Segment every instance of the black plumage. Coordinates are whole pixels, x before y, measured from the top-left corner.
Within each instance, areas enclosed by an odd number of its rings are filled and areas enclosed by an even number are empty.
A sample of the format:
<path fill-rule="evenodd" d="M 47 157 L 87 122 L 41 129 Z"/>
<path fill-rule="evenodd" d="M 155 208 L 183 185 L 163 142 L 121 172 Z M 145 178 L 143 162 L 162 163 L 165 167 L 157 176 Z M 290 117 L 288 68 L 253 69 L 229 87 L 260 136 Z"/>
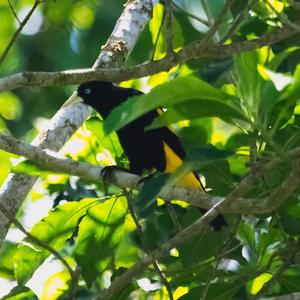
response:
<path fill-rule="evenodd" d="M 144 170 L 156 170 L 167 173 L 174 172 L 182 163 L 186 155 L 185 151 L 178 137 L 167 127 L 162 127 L 151 130 L 144 130 L 159 114 L 158 109 L 149 112 L 143 115 L 117 131 L 117 134 L 121 145 L 129 160 L 130 166 L 130 172 L 141 175 Z M 81 101 L 94 108 L 105 119 L 113 109 L 131 97 L 144 94 L 136 89 L 120 87 L 109 82 L 103 81 L 90 81 L 80 85 L 77 90 L 77 95 Z M 204 190 L 200 181 L 196 173 L 191 172 L 179 180 L 177 184 L 184 187 Z M 222 216 L 219 216 L 210 224 L 217 230 L 226 223 Z M 202 212 L 207 211 L 203 209 Z"/>

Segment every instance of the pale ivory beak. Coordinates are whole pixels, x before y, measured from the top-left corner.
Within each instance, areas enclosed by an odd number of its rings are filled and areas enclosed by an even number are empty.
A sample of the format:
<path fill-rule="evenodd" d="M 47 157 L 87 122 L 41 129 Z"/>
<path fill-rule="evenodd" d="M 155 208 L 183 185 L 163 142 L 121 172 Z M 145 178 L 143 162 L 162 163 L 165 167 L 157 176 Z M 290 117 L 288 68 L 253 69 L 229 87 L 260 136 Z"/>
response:
<path fill-rule="evenodd" d="M 62 106 L 63 107 L 71 106 L 75 104 L 83 102 L 83 100 L 80 96 L 79 98 L 78 94 L 76 90 L 70 97 Z"/>

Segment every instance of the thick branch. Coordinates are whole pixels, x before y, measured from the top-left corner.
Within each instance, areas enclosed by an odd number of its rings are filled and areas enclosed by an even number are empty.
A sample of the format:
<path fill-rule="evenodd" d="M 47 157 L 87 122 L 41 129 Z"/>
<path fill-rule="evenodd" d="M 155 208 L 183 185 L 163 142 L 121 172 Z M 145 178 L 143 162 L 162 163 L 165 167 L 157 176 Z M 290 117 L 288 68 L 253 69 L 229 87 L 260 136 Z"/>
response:
<path fill-rule="evenodd" d="M 299 183 L 300 174 L 298 174 L 297 168 L 289 175 L 288 180 L 283 182 L 284 183 L 268 197 L 263 199 L 249 199 L 241 198 L 242 196 L 255 180 L 265 172 L 271 170 L 283 161 L 280 157 L 267 163 L 259 165 L 253 169 L 253 172 L 249 174 L 231 194 L 227 196 L 234 200 L 219 208 L 219 212 L 226 213 L 253 214 L 260 214 L 272 211 L 278 207 L 294 190 Z M 23 142 L 12 137 L 0 134 L 0 149 L 9 152 L 23 156 L 33 161 L 42 167 L 57 172 L 61 172 L 97 181 L 102 180 L 101 171 L 104 169 L 100 166 L 95 166 L 88 163 L 71 160 L 57 154 Z M 200 191 L 178 187 L 173 187 L 162 191 L 159 196 L 167 201 L 175 199 L 182 199 L 192 205 L 203 208 L 210 209 L 221 202 L 224 198 L 203 193 Z M 121 188 L 128 188 L 140 190 L 143 186 L 139 184 L 141 177 L 117 170 L 113 172 L 111 177 L 112 183 Z M 297 148 L 287 153 L 286 158 L 293 159 L 300 157 L 300 148 Z"/>
<path fill-rule="evenodd" d="M 156 3 L 156 0 L 133 0 L 128 2 L 111 35 L 96 61 L 93 68 L 102 67 L 116 67 L 121 65 L 132 50 L 140 34 L 147 23 L 151 16 L 153 4 Z M 49 129 L 43 132 L 35 139 L 34 144 L 38 145 L 42 148 L 48 148 L 57 152 L 73 134 L 86 118 L 91 111 L 84 105 L 79 104 L 67 109 L 61 109 L 52 119 L 49 125 Z M 30 190 L 36 180 L 36 177 L 20 174 L 12 174 L 7 179 L 0 191 L 0 203 L 7 208 L 11 215 L 15 215 L 24 199 Z M 5 236 L 10 225 L 10 221 L 4 216 L 0 214 L 0 244 Z"/>
<path fill-rule="evenodd" d="M 260 300 L 293 300 L 300 299 L 300 292 L 296 293 L 292 293 L 284 295 L 276 296 L 274 297 L 260 298 Z"/>
<path fill-rule="evenodd" d="M 53 86 L 71 84 L 78 84 L 90 80 L 104 80 L 116 82 L 152 75 L 163 71 L 167 71 L 178 64 L 182 64 L 192 59 L 205 57 L 216 58 L 223 58 L 244 52 L 250 51 L 264 46 L 274 44 L 291 36 L 299 32 L 296 28 L 285 27 L 272 33 L 269 33 L 259 38 L 248 40 L 227 45 L 220 44 L 208 45 L 203 45 L 201 41 L 194 42 L 188 45 L 183 49 L 175 53 L 170 53 L 162 59 L 157 61 L 153 61 L 126 68 L 109 68 L 87 69 L 68 70 L 56 72 L 23 72 L 0 79 L 0 91 L 10 90 L 24 86 Z M 294 23 L 299 29 L 300 21 Z M 100 63 L 97 67 L 104 67 Z"/>
<path fill-rule="evenodd" d="M 146 268 L 156 260 L 169 252 L 173 248 L 189 240 L 197 234 L 213 220 L 223 208 L 229 205 L 233 202 L 236 202 L 235 196 L 245 193 L 253 180 L 253 174 L 249 174 L 237 187 L 234 191 L 231 192 L 228 196 L 213 207 L 199 219 L 178 233 L 171 239 L 163 244 L 155 250 L 150 253 L 149 256 L 143 259 L 121 275 L 114 279 L 110 287 L 105 291 L 99 295 L 97 299 L 110 299 L 130 282 L 131 282 L 134 276 L 135 276 Z M 289 176 L 284 181 L 281 186 L 274 191 L 270 196 L 266 198 L 266 203 L 271 204 L 274 196 L 281 198 L 281 203 L 287 199 L 295 189 L 299 187 L 300 181 L 300 160 L 298 160 Z M 297 177 L 290 183 L 291 176 L 292 176 Z M 283 188 L 288 188 L 287 192 L 282 191 Z M 288 187 L 289 183 L 292 186 Z"/>

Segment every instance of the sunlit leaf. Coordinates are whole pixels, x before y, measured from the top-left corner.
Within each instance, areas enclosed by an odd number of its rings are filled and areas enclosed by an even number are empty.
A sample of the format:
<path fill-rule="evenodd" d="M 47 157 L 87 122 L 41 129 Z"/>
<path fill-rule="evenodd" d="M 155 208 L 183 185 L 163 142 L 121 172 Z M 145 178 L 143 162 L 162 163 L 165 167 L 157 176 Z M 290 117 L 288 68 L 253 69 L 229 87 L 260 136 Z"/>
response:
<path fill-rule="evenodd" d="M 101 148 L 104 148 L 108 150 L 115 156 L 121 156 L 121 155 L 123 151 L 120 144 L 117 136 L 115 133 L 111 133 L 108 137 L 105 133 L 103 129 L 103 121 L 100 120 L 98 116 L 94 116 L 89 118 L 89 119 L 85 121 L 85 125 L 88 130 L 94 134 L 97 138 Z"/>
<path fill-rule="evenodd" d="M 1 298 L 2 300 L 6 299 L 4 300 L 38 300 L 38 298 L 34 293 L 32 290 L 27 287 L 23 286 L 17 286 L 11 290 L 9 294 Z"/>
<path fill-rule="evenodd" d="M 94 21 L 95 15 L 95 11 L 94 13 L 93 7 L 80 3 L 81 4 L 76 4 L 73 8 L 72 14 L 71 17 L 72 21 L 77 28 L 82 29 L 87 29 L 91 27 Z"/>
<path fill-rule="evenodd" d="M 22 112 L 22 106 L 20 101 L 18 97 L 14 94 L 10 92 L 5 92 L 0 94 L 0 115 L 4 118 L 8 120 L 12 120 L 20 118 L 20 116 Z"/>
<path fill-rule="evenodd" d="M 209 288 L 206 294 L 206 299 L 211 300 L 219 300 L 228 299 L 226 300 L 234 299 L 233 296 L 237 293 L 240 288 L 241 287 L 237 284 L 219 283 L 212 283 L 214 284 L 210 284 Z M 199 299 L 199 295 L 200 295 L 204 292 L 204 288 L 202 287 L 195 287 L 182 297 L 181 296 L 180 300 L 195 300 Z"/>
<path fill-rule="evenodd" d="M 0 277 L 8 278 L 10 279 L 14 279 L 14 256 L 17 250 L 17 244 L 11 242 L 5 241 L 2 245 L 0 249 Z"/>
<path fill-rule="evenodd" d="M 69 286 L 68 282 L 70 279 L 70 275 L 67 271 L 63 271 L 54 274 L 49 277 L 46 282 L 43 290 L 43 294 L 41 298 L 41 300 L 54 300 L 59 298 L 64 292 L 64 291 L 68 290 Z"/>
<path fill-rule="evenodd" d="M 255 295 L 256 294 L 260 291 L 264 284 L 270 280 L 273 276 L 272 274 L 268 273 L 264 273 L 254 279 L 251 288 L 251 294 Z"/>
<path fill-rule="evenodd" d="M 160 106 L 167 107 L 172 107 L 181 114 L 190 118 L 195 118 L 211 116 L 216 116 L 223 117 L 227 119 L 234 118 L 246 120 L 239 105 L 238 99 L 219 90 L 201 80 L 194 77 L 181 77 L 152 89 L 150 93 L 137 97 L 131 98 L 116 108 L 112 112 L 107 118 L 104 123 L 104 130 L 108 133 L 124 126 L 145 113 Z"/>
<path fill-rule="evenodd" d="M 68 202 L 62 205 L 57 206 L 54 210 L 50 211 L 48 215 L 34 226 L 31 231 L 32 235 L 56 250 L 61 249 L 65 244 L 66 240 L 71 237 L 77 225 L 79 220 L 86 212 L 90 208 L 96 203 L 96 199 L 87 199 L 79 202 Z M 19 283 L 22 284 L 26 282 L 43 262 L 50 254 L 46 249 L 34 243 L 30 243 L 25 239 L 23 244 L 19 245 L 17 252 L 14 258 L 15 271 L 15 275 Z"/>
<path fill-rule="evenodd" d="M 122 238 L 123 232 L 126 209 L 125 198 L 113 198 L 103 203 L 97 205 L 90 209 L 81 222 L 79 228 L 78 237 L 76 241 L 75 254 L 75 259 L 82 270 L 82 274 L 89 288 L 96 279 L 98 275 L 105 271 L 114 258 L 114 254 Z"/>

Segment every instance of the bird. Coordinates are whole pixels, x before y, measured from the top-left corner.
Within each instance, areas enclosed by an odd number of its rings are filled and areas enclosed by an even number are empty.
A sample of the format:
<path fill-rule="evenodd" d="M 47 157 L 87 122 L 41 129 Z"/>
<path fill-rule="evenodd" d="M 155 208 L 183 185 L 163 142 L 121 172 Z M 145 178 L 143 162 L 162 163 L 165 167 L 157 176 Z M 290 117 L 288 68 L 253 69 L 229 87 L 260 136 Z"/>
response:
<path fill-rule="evenodd" d="M 158 171 L 169 174 L 175 171 L 183 162 L 186 156 L 186 152 L 179 138 L 170 128 L 166 126 L 149 130 L 144 129 L 151 124 L 162 112 L 161 107 L 148 112 L 116 131 L 120 143 L 129 161 L 129 171 L 134 174 L 138 175 L 142 175 L 144 171 Z M 130 97 L 142 95 L 144 93 L 136 89 L 121 87 L 109 81 L 103 81 L 95 80 L 82 83 L 72 95 L 64 104 L 63 107 L 73 105 L 76 103 L 84 103 L 96 110 L 101 116 L 105 120 L 114 108 L 126 101 Z M 206 192 L 198 176 L 195 172 L 190 172 L 180 179 L 176 184 L 177 186 L 199 190 Z M 227 223 L 221 214 L 217 218 L 210 223 L 213 229 L 217 231 L 221 229 Z M 206 209 L 201 209 L 202 214 L 206 212 Z"/>

